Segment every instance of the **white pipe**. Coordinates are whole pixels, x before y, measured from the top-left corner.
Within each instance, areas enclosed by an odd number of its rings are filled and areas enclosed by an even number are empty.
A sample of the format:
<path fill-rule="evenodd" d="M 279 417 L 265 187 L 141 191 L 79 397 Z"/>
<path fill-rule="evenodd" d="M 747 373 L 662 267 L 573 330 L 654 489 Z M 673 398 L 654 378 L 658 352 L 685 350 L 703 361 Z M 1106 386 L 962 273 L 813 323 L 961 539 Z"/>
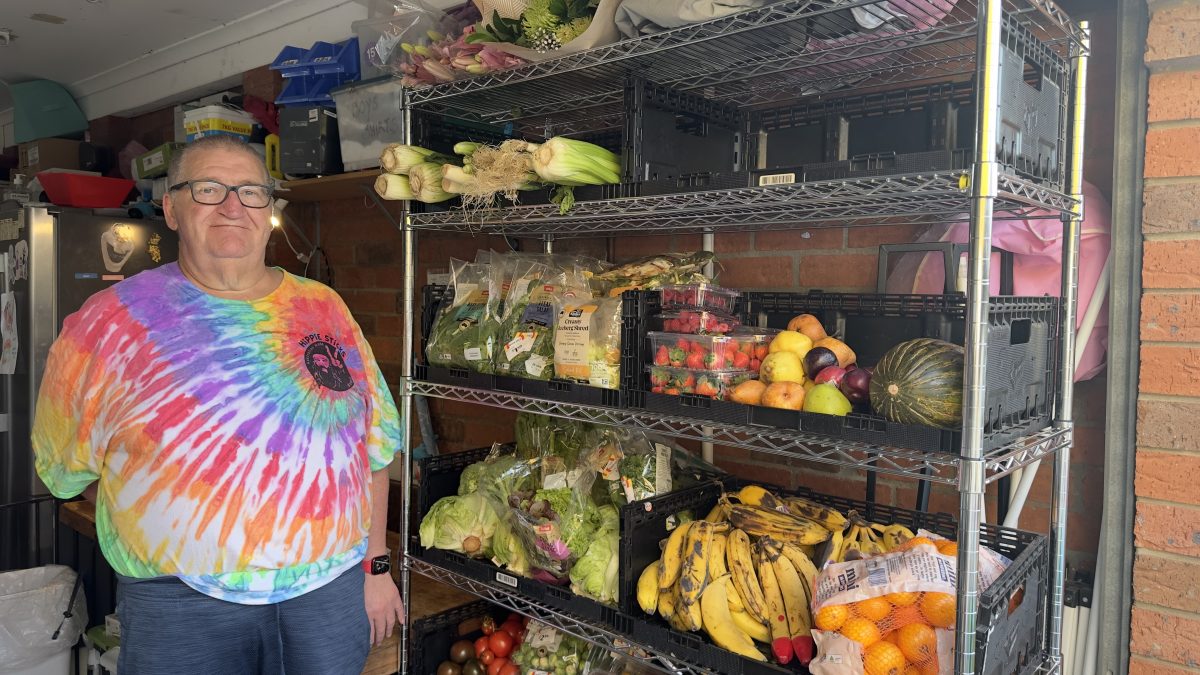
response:
<path fill-rule="evenodd" d="M 1078 607 L 1067 605 L 1063 609 L 1062 660 L 1061 674 L 1066 675 L 1072 675 L 1075 655 L 1074 645 L 1078 628 Z"/>
<path fill-rule="evenodd" d="M 1087 343 L 1094 331 L 1101 307 L 1106 299 L 1109 283 L 1111 256 L 1106 260 L 1098 279 L 1096 287 L 1076 334 L 1075 365 L 1077 369 Z M 1024 469 L 1016 492 L 1010 503 L 1009 510 L 1003 525 L 1011 528 L 1016 527 L 1025 503 L 1042 461 L 1040 459 Z"/>
<path fill-rule="evenodd" d="M 1073 663 L 1073 670 L 1069 674 L 1064 671 L 1063 675 L 1082 675 L 1084 658 L 1084 652 L 1087 635 L 1084 629 L 1088 624 L 1089 618 L 1091 613 L 1091 609 L 1081 604 L 1079 608 L 1078 615 L 1076 637 L 1074 644 Z"/>

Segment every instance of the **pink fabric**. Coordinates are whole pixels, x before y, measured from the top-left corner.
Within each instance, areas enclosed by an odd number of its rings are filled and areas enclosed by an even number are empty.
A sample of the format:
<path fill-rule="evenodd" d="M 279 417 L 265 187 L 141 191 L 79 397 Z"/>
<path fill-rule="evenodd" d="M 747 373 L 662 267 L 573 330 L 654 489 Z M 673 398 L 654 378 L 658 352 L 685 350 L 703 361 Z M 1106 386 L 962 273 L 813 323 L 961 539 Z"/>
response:
<path fill-rule="evenodd" d="M 996 219 L 993 224 L 992 246 L 1014 252 L 1014 291 L 1016 295 L 1061 295 L 1062 223 L 1056 218 L 1044 219 Z M 1110 206 L 1099 190 L 1090 184 L 1084 184 L 1085 217 L 1082 229 L 1079 277 L 1079 299 L 1076 323 L 1078 327 L 1096 292 L 1098 281 L 1110 251 L 1111 215 Z M 940 255 L 913 254 L 902 257 L 888 275 L 886 290 L 896 293 L 941 293 L 944 287 L 944 273 Z M 1090 379 L 1102 371 L 1106 362 L 1108 311 L 1106 297 L 1076 370 L 1076 381 Z M 923 242 L 946 241 L 964 243 L 968 241 L 969 223 L 930 226 L 918 240 Z M 991 295 L 999 295 L 1001 269 L 998 256 L 993 255 L 991 276 Z"/>

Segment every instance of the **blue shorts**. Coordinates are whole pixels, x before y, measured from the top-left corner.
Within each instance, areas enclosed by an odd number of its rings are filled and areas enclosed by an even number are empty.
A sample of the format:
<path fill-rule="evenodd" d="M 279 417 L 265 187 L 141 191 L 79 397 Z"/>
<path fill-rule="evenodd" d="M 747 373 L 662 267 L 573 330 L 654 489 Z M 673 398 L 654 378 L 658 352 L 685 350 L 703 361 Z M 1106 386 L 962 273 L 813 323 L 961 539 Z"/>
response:
<path fill-rule="evenodd" d="M 303 595 L 276 604 L 243 605 L 220 600 L 199 593 L 173 577 L 133 582 L 120 580 L 117 611 L 122 630 L 118 672 L 122 675 L 360 675 L 369 652 L 370 628 L 364 605 L 364 572 L 358 564 L 327 585 Z"/>

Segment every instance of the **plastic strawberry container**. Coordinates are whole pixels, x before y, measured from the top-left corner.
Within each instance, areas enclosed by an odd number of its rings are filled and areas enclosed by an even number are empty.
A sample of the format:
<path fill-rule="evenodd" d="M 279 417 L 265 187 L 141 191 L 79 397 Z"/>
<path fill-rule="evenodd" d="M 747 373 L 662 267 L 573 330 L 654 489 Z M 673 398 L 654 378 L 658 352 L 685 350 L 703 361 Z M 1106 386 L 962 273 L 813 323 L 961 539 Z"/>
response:
<path fill-rule="evenodd" d="M 730 333 L 741 325 L 740 319 L 725 312 L 717 310 L 675 309 L 656 316 L 664 332 L 696 334 L 723 334 Z"/>
<path fill-rule="evenodd" d="M 744 370 L 722 371 L 713 371 L 657 366 L 647 366 L 650 392 L 671 395 L 690 394 L 722 400 L 726 399 L 730 391 L 739 384 L 750 379 L 757 379 L 757 374 Z"/>
<path fill-rule="evenodd" d="M 661 303 L 663 307 L 672 308 L 676 307 L 715 310 L 733 313 L 736 299 L 740 296 L 740 292 L 710 284 L 699 284 L 675 285 L 661 286 Z"/>
<path fill-rule="evenodd" d="M 740 337 L 729 335 L 699 335 L 650 331 L 646 334 L 650 347 L 650 364 L 655 366 L 681 368 L 711 372 L 744 371 L 758 372 L 762 357 L 757 356 L 757 338 L 753 334 Z"/>

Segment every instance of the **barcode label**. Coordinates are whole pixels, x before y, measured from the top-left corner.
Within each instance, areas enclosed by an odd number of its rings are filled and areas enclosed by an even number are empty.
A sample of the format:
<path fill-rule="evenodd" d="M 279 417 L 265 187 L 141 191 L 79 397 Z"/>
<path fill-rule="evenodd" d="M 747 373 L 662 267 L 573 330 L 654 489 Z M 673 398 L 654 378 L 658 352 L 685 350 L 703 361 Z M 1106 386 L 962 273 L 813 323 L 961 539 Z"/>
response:
<path fill-rule="evenodd" d="M 792 184 L 796 182 L 796 173 L 782 173 L 780 174 L 773 174 L 760 176 L 758 186 L 766 186 Z"/>
<path fill-rule="evenodd" d="M 518 587 L 518 579 L 515 577 L 498 571 L 495 575 L 496 581 L 500 583 L 515 589 Z"/>
<path fill-rule="evenodd" d="M 867 568 L 868 574 L 868 585 L 874 587 L 886 586 L 889 582 L 889 574 L 885 565 L 872 565 L 868 564 Z"/>

